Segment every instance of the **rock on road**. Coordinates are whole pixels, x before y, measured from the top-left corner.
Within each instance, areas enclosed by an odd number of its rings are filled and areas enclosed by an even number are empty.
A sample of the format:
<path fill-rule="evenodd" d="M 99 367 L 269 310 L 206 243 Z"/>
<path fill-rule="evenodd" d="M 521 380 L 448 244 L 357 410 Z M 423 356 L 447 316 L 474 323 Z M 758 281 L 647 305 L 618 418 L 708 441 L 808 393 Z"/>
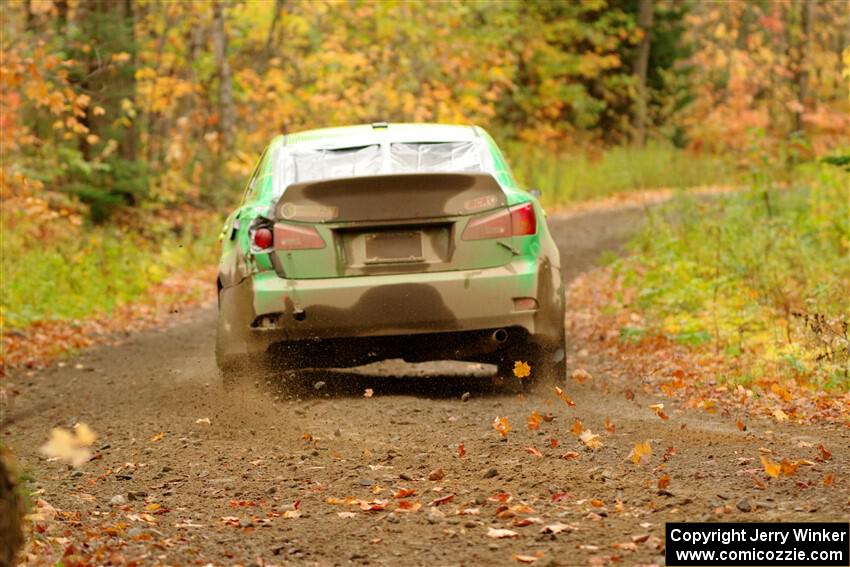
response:
<path fill-rule="evenodd" d="M 609 378 L 591 362 L 585 367 L 595 378 L 580 384 L 568 379 L 566 388 L 576 405 L 569 408 L 546 388 L 524 397 L 496 393 L 461 378 L 339 376 L 293 400 L 271 387 L 226 395 L 219 383 L 213 357 L 215 312 L 202 309 L 171 329 L 131 336 L 123 345 L 91 349 L 66 366 L 14 377 L 17 420 L 2 434 L 31 472 L 37 497 L 69 515 L 59 517 L 67 542 L 90 542 L 90 552 L 111 541 L 113 546 L 103 557 L 149 564 L 408 565 L 500 565 L 537 559 L 535 565 L 662 564 L 665 521 L 843 520 L 850 514 L 850 433 L 847 428 L 750 420 L 748 431 L 738 431 L 734 419 L 693 411 L 679 411 L 672 401 L 644 393 L 634 384 L 635 397 L 624 395 L 626 385 Z M 604 250 L 616 250 L 643 219 L 640 208 L 549 218 L 569 279 L 590 268 Z M 53 426 L 69 427 L 83 421 L 100 435 L 94 447 L 99 457 L 77 471 L 37 453 Z M 775 459 L 814 459 L 821 443 L 834 453 L 829 461 L 800 467 L 795 478 L 766 479 L 759 460 L 760 451 L 770 450 Z M 570 431 L 575 418 L 601 437 L 603 448 L 588 452 Z M 653 447 L 648 464 L 635 465 L 627 458 L 635 443 L 646 441 Z M 555 416 L 532 432 L 525 425 L 531 411 Z M 513 427 L 505 440 L 492 428 L 495 416 L 507 417 Z M 365 511 L 347 498 L 368 502 L 391 501 L 386 510 Z M 403 488 L 417 491 L 404 499 L 414 511 L 402 511 L 392 494 Z M 646 405 L 663 401 L 670 420 L 660 420 Z M 497 539 L 490 528 L 511 530 L 515 535 Z M 824 488 L 822 478 L 834 471 L 834 484 Z M 670 484 L 659 490 L 657 481 L 666 473 Z M 607 417 L 616 428 L 612 434 L 603 427 Z"/>

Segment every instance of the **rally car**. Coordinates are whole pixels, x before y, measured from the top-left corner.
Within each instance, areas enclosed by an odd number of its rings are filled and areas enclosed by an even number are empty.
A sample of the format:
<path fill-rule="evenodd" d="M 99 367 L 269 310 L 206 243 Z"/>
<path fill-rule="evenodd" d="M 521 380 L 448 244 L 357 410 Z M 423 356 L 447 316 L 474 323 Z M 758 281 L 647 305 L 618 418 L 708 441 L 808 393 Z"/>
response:
<path fill-rule="evenodd" d="M 455 360 L 494 363 L 508 377 L 518 361 L 529 364 L 532 379 L 565 376 L 564 291 L 559 253 L 547 227 L 544 211 L 534 193 L 520 189 L 493 138 L 479 126 L 378 123 L 307 131 L 275 137 L 258 160 L 239 206 L 228 217 L 221 232 L 222 248 L 217 280 L 219 310 L 215 356 L 226 384 L 233 384 L 252 369 L 354 366 L 394 357 L 408 361 Z"/>

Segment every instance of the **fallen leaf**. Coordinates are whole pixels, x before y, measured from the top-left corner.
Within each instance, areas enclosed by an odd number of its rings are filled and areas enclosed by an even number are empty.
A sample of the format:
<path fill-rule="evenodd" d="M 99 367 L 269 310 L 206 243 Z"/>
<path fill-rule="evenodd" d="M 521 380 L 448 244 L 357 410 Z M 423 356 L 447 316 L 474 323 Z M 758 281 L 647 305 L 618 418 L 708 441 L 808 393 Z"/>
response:
<path fill-rule="evenodd" d="M 500 503 L 506 503 L 511 501 L 512 497 L 511 493 L 501 492 L 495 494 L 492 496 L 488 497 L 488 501 Z"/>
<path fill-rule="evenodd" d="M 583 383 L 588 380 L 592 380 L 592 377 L 586 370 L 582 369 L 576 369 L 571 375 L 573 379 L 580 383 Z"/>
<path fill-rule="evenodd" d="M 766 473 L 771 477 L 776 478 L 779 476 L 781 469 L 781 465 L 772 461 L 764 455 L 760 455 L 760 459 Z"/>
<path fill-rule="evenodd" d="M 542 421 L 542 417 L 537 411 L 533 411 L 527 418 L 527 428 L 530 430 L 539 430 Z"/>
<path fill-rule="evenodd" d="M 359 504 L 360 509 L 364 511 L 380 511 L 385 510 L 389 503 L 389 500 L 375 500 L 373 501 L 361 501 Z"/>
<path fill-rule="evenodd" d="M 831 459 L 832 455 L 832 453 L 825 448 L 823 444 L 819 444 L 818 448 L 821 454 L 821 456 L 823 460 L 827 460 Z"/>
<path fill-rule="evenodd" d="M 531 372 L 531 368 L 527 362 L 519 361 L 515 361 L 515 365 L 513 369 L 513 373 L 517 378 L 521 379 L 530 376 Z"/>
<path fill-rule="evenodd" d="M 414 489 L 401 488 L 393 493 L 393 498 L 399 499 L 408 497 L 416 494 L 416 490 Z"/>
<path fill-rule="evenodd" d="M 667 462 L 670 458 L 676 454 L 676 450 L 675 448 L 671 446 L 672 447 L 668 447 L 662 457 L 662 461 Z"/>
<path fill-rule="evenodd" d="M 371 388 L 366 388 L 363 395 L 366 398 L 371 398 L 374 394 L 374 390 Z"/>
<path fill-rule="evenodd" d="M 834 476 L 833 473 L 828 473 L 830 474 L 825 475 L 823 482 L 823 487 L 828 487 L 832 485 L 834 480 Z"/>
<path fill-rule="evenodd" d="M 576 531 L 578 528 L 575 526 L 558 522 L 558 523 L 553 524 L 545 526 L 540 530 L 541 533 L 556 534 L 561 533 L 565 531 Z"/>
<path fill-rule="evenodd" d="M 232 516 L 226 516 L 219 519 L 224 525 L 238 527 L 240 526 L 240 518 Z"/>
<path fill-rule="evenodd" d="M 781 422 L 788 421 L 789 417 L 788 416 L 782 409 L 776 408 L 772 413 L 773 417 L 779 422 Z"/>
<path fill-rule="evenodd" d="M 591 430 L 588 429 L 583 431 L 579 437 L 582 442 L 589 448 L 595 451 L 599 449 L 603 446 L 602 440 L 598 434 L 593 434 Z"/>
<path fill-rule="evenodd" d="M 161 432 L 151 437 L 150 440 L 152 442 L 157 442 L 164 438 L 165 432 Z"/>
<path fill-rule="evenodd" d="M 430 507 L 434 507 L 446 503 L 450 501 L 454 498 L 455 494 L 450 494 L 433 500 L 427 505 Z"/>
<path fill-rule="evenodd" d="M 637 547 L 636 543 L 630 541 L 628 542 L 615 543 L 611 545 L 613 548 L 625 550 L 630 551 L 637 551 Z"/>
<path fill-rule="evenodd" d="M 458 443 L 458 454 L 459 458 L 463 458 L 466 454 L 464 443 L 460 443 L 459 445 Z"/>
<path fill-rule="evenodd" d="M 670 478 L 668 474 L 664 474 L 661 478 L 659 478 L 657 485 L 658 488 L 662 490 L 666 489 L 669 486 L 670 482 Z"/>
<path fill-rule="evenodd" d="M 575 403 L 571 400 L 561 388 L 556 385 L 554 388 L 556 395 L 570 407 L 574 407 Z"/>
<path fill-rule="evenodd" d="M 282 517 L 286 519 L 294 519 L 298 518 L 302 516 L 302 511 L 298 510 L 287 510 L 282 513 Z"/>
<path fill-rule="evenodd" d="M 493 424 L 493 428 L 499 433 L 501 437 L 506 438 L 511 429 L 509 421 L 507 417 L 499 417 L 497 416 L 494 420 Z"/>
<path fill-rule="evenodd" d="M 580 456 L 580 454 L 574 451 L 568 451 L 561 456 L 562 459 L 572 460 L 573 459 L 578 459 Z"/>
<path fill-rule="evenodd" d="M 605 506 L 605 502 L 599 499 L 592 499 L 590 502 L 591 506 L 596 508 L 600 508 Z"/>
<path fill-rule="evenodd" d="M 651 445 L 649 441 L 642 443 L 636 443 L 628 457 L 634 464 L 639 465 L 643 464 L 649 461 L 652 453 Z"/>
<path fill-rule="evenodd" d="M 353 518 L 357 516 L 358 515 L 354 512 L 342 511 L 344 512 L 339 512 L 337 513 L 338 517 L 343 518 Z"/>
<path fill-rule="evenodd" d="M 584 432 L 584 428 L 582 422 L 575 417 L 570 431 L 576 436 L 580 436 Z"/>
<path fill-rule="evenodd" d="M 53 428 L 47 441 L 40 449 L 41 453 L 51 459 L 56 459 L 71 465 L 76 469 L 92 459 L 92 454 L 89 448 L 98 437 L 87 425 L 82 423 L 74 426 L 73 430 L 69 431 L 62 428 Z"/>
<path fill-rule="evenodd" d="M 647 406 L 654 411 L 657 416 L 663 420 L 669 419 L 669 416 L 663 411 L 664 405 L 663 403 L 659 403 L 653 404 Z"/>
<path fill-rule="evenodd" d="M 735 422 L 737 427 L 740 431 L 746 431 L 747 427 L 745 423 L 739 419 Z"/>
<path fill-rule="evenodd" d="M 537 561 L 539 557 L 528 555 L 523 555 L 514 553 L 512 557 L 516 561 L 527 564 L 531 564 Z"/>
<path fill-rule="evenodd" d="M 489 527 L 488 529 L 487 536 L 493 538 L 499 539 L 516 537 L 519 535 L 517 532 L 507 529 L 501 529 Z"/>
<path fill-rule="evenodd" d="M 533 447 L 526 447 L 525 450 L 528 453 L 536 457 L 538 457 L 542 458 L 543 454 L 537 449 Z"/>
<path fill-rule="evenodd" d="M 455 513 L 455 515 L 480 515 L 480 509 L 476 507 L 477 508 L 459 508 Z"/>
<path fill-rule="evenodd" d="M 612 434 L 615 433 L 616 429 L 615 425 L 610 421 L 609 417 L 605 418 L 604 426 L 605 430 Z"/>
<path fill-rule="evenodd" d="M 549 444 L 550 446 L 550 448 L 554 449 L 558 447 L 559 443 L 558 439 L 554 438 L 550 438 Z"/>
<path fill-rule="evenodd" d="M 557 492 L 553 494 L 552 493 L 551 499 L 550 499 L 553 503 L 569 499 L 570 495 L 568 493 L 564 492 Z"/>
<path fill-rule="evenodd" d="M 401 500 L 398 504 L 396 511 L 401 512 L 414 512 L 418 510 L 422 507 L 422 503 L 419 501 Z"/>
<path fill-rule="evenodd" d="M 783 476 L 794 476 L 798 467 L 802 464 L 801 461 L 796 461 L 793 463 L 789 461 L 785 458 L 783 458 L 780 464 L 781 470 Z"/>

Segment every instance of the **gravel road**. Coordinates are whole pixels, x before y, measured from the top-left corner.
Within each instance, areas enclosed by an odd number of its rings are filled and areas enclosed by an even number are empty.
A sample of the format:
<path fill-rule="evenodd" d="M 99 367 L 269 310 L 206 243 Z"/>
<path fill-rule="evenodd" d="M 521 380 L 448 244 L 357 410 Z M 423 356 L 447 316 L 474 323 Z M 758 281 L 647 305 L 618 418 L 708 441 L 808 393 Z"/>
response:
<path fill-rule="evenodd" d="M 310 565 L 503 565 L 538 559 L 534 565 L 662 564 L 665 521 L 846 520 L 850 514 L 850 431 L 847 427 L 804 425 L 751 420 L 746 431 L 739 431 L 733 418 L 689 410 L 605 374 L 603 360 L 582 365 L 594 377 L 581 384 L 568 379 L 565 388 L 576 404 L 569 408 L 547 388 L 525 396 L 493 393 L 485 380 L 472 380 L 463 368 L 447 364 L 380 372 L 302 378 L 325 382 L 292 399 L 282 387 L 268 386 L 227 394 L 220 386 L 213 357 L 215 311 L 201 309 L 170 329 L 131 336 L 122 345 L 93 349 L 59 367 L 11 378 L 20 394 L 14 409 L 20 417 L 2 434 L 28 467 L 37 496 L 60 511 L 61 542 L 51 540 L 56 531 L 36 536 L 55 546 L 73 544 L 104 563 Z M 591 268 L 602 252 L 617 249 L 642 221 L 644 212 L 636 208 L 574 216 L 552 215 L 549 222 L 560 246 L 568 280 Z M 99 434 L 95 447 L 98 458 L 77 471 L 37 453 L 52 428 L 83 421 Z M 775 459 L 809 459 L 793 478 L 767 479 L 758 458 L 769 449 Z M 601 437 L 602 448 L 590 452 L 571 432 L 575 418 Z M 635 465 L 627 457 L 636 443 L 647 441 L 653 449 L 647 464 Z M 507 417 L 513 430 L 503 439 L 493 427 L 495 417 Z M 534 411 L 546 417 L 537 430 L 528 430 L 525 419 Z M 661 420 L 646 406 L 663 401 L 670 420 Z M 817 462 L 821 443 L 832 452 L 832 459 Z M 412 496 L 393 498 L 401 489 L 416 490 Z M 836 480 L 827 488 L 822 479 L 831 472 Z M 657 481 L 666 473 L 670 484 L 660 489 Z"/>

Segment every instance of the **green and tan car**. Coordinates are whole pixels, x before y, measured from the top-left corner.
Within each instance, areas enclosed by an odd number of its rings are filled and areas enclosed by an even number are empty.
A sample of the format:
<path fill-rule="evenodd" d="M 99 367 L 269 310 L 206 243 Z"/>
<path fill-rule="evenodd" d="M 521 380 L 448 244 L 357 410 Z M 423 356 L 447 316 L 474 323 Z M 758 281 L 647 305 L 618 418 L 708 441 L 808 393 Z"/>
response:
<path fill-rule="evenodd" d="M 456 360 L 494 363 L 507 376 L 517 360 L 530 363 L 533 378 L 562 379 L 565 372 L 564 291 L 559 254 L 545 222 L 545 215 L 536 196 L 518 187 L 500 150 L 487 132 L 476 126 L 380 123 L 309 131 L 275 137 L 260 157 L 239 206 L 225 221 L 217 282 L 219 302 L 216 357 L 227 385 L 252 368 L 349 367 L 393 357 L 409 361 Z"/>

